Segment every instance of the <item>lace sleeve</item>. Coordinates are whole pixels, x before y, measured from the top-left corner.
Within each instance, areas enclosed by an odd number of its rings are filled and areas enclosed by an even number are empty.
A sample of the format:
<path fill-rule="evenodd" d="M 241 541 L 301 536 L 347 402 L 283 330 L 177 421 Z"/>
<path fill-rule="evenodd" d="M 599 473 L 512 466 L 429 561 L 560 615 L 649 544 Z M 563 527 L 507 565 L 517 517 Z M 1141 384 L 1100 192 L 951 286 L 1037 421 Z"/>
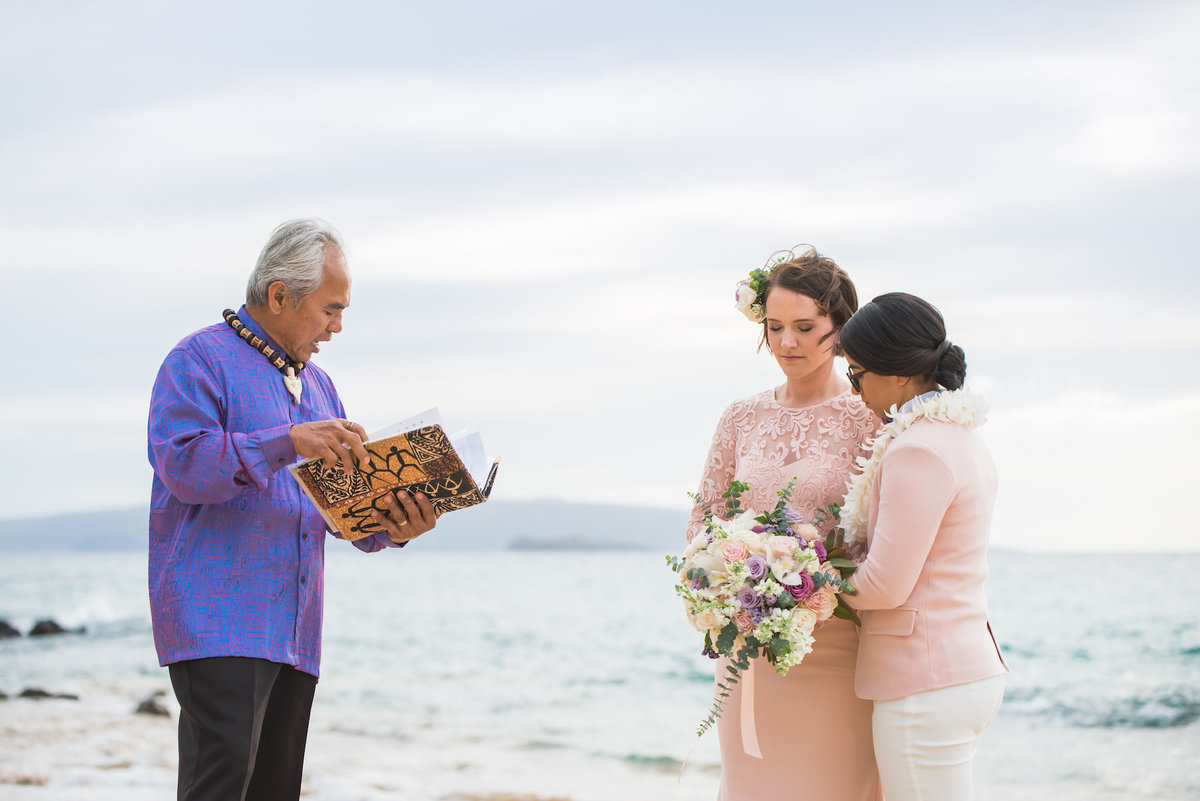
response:
<path fill-rule="evenodd" d="M 725 410 L 714 433 L 697 494 L 711 505 L 714 515 L 719 517 L 724 515 L 725 509 L 721 495 L 728 489 L 730 482 L 735 478 L 737 429 L 734 419 L 734 404 Z M 704 532 L 704 514 L 700 503 L 694 503 L 686 528 L 686 536 L 689 542 L 696 534 Z"/>
<path fill-rule="evenodd" d="M 849 474 L 850 478 L 861 472 L 861 463 L 870 456 L 871 451 L 870 444 L 878 432 L 881 421 L 860 402 L 861 409 L 854 417 L 854 436 L 859 444 L 854 453 L 854 460 L 850 468 Z M 848 556 L 860 566 L 867 557 L 866 538 L 860 538 L 846 546 Z"/>

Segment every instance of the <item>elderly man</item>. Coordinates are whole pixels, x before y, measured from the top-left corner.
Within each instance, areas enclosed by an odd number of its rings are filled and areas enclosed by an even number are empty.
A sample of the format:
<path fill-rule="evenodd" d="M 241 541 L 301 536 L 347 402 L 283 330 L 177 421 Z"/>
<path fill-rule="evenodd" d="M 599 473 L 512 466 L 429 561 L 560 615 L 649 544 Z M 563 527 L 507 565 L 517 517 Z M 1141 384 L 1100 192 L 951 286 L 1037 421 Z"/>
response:
<path fill-rule="evenodd" d="M 308 360 L 342 328 L 343 311 L 349 306 L 351 281 L 339 236 L 326 222 L 310 219 L 285 222 L 272 233 L 249 279 L 245 307 L 216 324 L 187 335 L 166 357 L 153 388 L 148 427 L 149 457 L 154 470 L 149 539 L 149 585 L 155 644 L 180 704 L 178 798 L 183 799 L 294 799 L 299 797 L 308 722 L 320 662 L 325 524 L 285 468 L 299 457 L 315 457 L 350 472 L 355 458 L 366 459 L 364 428 L 348 420 L 330 378 Z M 427 498 L 399 496 L 386 515 L 374 514 L 381 531 L 353 544 L 368 553 L 399 546 L 434 527 L 436 514 Z"/>

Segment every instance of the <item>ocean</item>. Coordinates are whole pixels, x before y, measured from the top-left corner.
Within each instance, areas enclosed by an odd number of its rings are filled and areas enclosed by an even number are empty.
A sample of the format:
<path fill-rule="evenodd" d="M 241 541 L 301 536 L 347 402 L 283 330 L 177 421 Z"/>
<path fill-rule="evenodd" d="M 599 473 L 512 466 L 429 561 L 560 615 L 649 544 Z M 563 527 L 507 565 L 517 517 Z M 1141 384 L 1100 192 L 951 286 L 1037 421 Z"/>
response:
<path fill-rule="evenodd" d="M 367 556 L 331 539 L 328 549 L 324 657 L 309 741 L 304 797 L 323 801 L 460 799 L 703 800 L 714 799 L 720 771 L 715 731 L 698 740 L 694 734 L 711 698 L 712 662 L 699 655 L 699 636 L 687 626 L 662 554 L 647 552 L 433 552 L 414 547 Z M 1200 554 L 1036 555 L 996 550 L 989 585 L 993 625 L 1011 667 L 1004 706 L 982 741 L 976 764 L 978 799 L 1082 801 L 1200 799 Z M 0 554 L 0 616 L 25 632 L 40 617 L 86 632 L 0 642 L 0 764 L 0 795 L 6 799 L 145 799 L 169 797 L 174 790 L 174 720 L 132 713 L 138 702 L 154 693 L 174 713 L 166 671 L 157 665 L 149 625 L 143 553 L 29 553 Z M 36 701 L 13 697 L 28 686 L 79 697 Z M 819 754 L 818 765 L 837 761 Z"/>

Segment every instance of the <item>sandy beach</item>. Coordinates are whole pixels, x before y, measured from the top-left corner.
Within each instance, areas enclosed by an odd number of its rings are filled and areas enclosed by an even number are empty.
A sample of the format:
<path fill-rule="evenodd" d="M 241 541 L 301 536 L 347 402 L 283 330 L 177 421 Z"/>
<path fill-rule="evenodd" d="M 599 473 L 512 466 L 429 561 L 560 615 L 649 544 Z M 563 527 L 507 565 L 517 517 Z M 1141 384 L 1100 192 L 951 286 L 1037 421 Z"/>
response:
<path fill-rule="evenodd" d="M 339 726 L 337 709 L 317 698 L 307 757 L 303 797 L 316 801 L 592 801 L 671 798 L 680 801 L 707 801 L 715 797 L 718 777 L 715 766 L 689 764 L 680 780 L 676 762 L 652 767 L 609 769 L 561 753 L 526 754 L 517 759 L 480 739 L 450 751 L 424 745 L 415 738 L 373 736 Z M 145 676 L 116 686 L 99 682 L 79 688 L 80 701 L 9 699 L 0 702 L 0 794 L 9 801 L 157 800 L 174 796 L 176 707 L 171 696 L 160 699 L 172 717 L 133 714 L 139 699 L 163 688 L 163 681 Z M 1136 741 L 1126 735 L 1127 760 L 1096 765 L 1091 775 L 1055 776 L 1051 765 L 1094 749 L 1100 755 L 1100 739 L 1112 740 L 1112 731 L 1084 730 L 1067 740 L 1051 730 L 1032 731 L 1025 754 L 999 750 L 997 741 L 985 739 L 977 764 L 978 798 L 982 801 L 1180 801 L 1192 797 L 1184 782 L 1172 780 L 1173 767 L 1181 771 L 1200 744 L 1193 728 L 1139 733 Z"/>
<path fill-rule="evenodd" d="M 717 775 L 711 768 L 689 769 L 680 782 L 674 766 L 609 772 L 564 755 L 531 755 L 520 761 L 505 757 L 483 742 L 465 742 L 451 753 L 399 737 L 371 736 L 339 726 L 336 709 L 317 700 L 307 752 L 303 797 L 317 801 L 433 801 L 586 801 L 611 797 L 705 799 L 713 795 Z M 10 698 L 0 702 L 0 794 L 9 801 L 83 801 L 87 799 L 155 800 L 172 797 L 175 791 L 177 706 L 170 695 L 159 699 L 171 717 L 134 714 L 138 701 L 163 688 L 165 683 L 147 677 L 115 687 L 101 683 L 79 688 L 80 700 Z"/>

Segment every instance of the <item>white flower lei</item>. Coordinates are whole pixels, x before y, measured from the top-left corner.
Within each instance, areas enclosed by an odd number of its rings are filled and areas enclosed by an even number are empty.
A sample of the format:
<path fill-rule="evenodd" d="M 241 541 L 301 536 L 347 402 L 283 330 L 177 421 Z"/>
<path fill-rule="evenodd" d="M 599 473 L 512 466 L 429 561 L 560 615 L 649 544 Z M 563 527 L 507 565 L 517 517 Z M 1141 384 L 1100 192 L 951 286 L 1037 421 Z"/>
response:
<path fill-rule="evenodd" d="M 868 444 L 872 451 L 870 456 L 857 458 L 862 471 L 850 479 L 846 496 L 840 511 L 840 519 L 847 546 L 865 540 L 870 493 L 887 447 L 897 436 L 919 419 L 929 419 L 975 428 L 986 422 L 988 406 L 983 399 L 961 390 L 939 392 L 928 399 L 915 402 L 912 408 L 900 413 L 894 405 L 888 415 L 892 418 Z"/>

